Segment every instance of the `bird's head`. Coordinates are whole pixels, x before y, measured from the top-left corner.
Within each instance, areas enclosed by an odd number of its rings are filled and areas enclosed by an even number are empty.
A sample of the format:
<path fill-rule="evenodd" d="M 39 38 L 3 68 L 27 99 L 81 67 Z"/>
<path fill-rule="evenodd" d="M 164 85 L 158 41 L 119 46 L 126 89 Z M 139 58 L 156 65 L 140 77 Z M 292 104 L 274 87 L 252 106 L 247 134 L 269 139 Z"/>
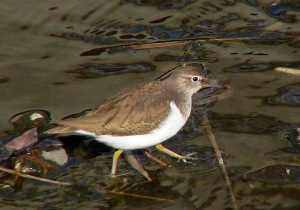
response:
<path fill-rule="evenodd" d="M 203 69 L 191 66 L 179 66 L 181 67 L 177 67 L 170 72 L 168 74 L 161 78 L 161 80 L 166 80 L 164 81 L 173 83 L 172 87 L 184 92 L 186 94 L 191 97 L 192 95 L 196 93 L 202 89 L 209 88 L 223 88 L 223 86 L 222 86 L 215 81 L 203 76 L 202 72 L 201 72 Z"/>

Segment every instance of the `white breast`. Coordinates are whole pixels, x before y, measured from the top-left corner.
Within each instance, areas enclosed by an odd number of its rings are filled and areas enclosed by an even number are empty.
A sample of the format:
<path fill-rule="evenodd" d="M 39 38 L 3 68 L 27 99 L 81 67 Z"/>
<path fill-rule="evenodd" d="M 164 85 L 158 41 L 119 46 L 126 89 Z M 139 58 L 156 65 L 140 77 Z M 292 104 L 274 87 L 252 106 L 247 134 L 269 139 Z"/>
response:
<path fill-rule="evenodd" d="M 160 126 L 148 134 L 143 135 L 121 136 L 104 135 L 98 136 L 93 133 L 87 132 L 81 129 L 75 132 L 86 135 L 90 135 L 94 136 L 96 140 L 103 143 L 115 148 L 122 149 L 140 149 L 149 147 L 160 143 L 168 139 L 176 134 L 183 126 L 186 122 L 190 114 L 191 108 L 186 116 L 182 116 L 182 115 L 179 109 L 176 105 L 174 101 L 170 101 L 170 113 L 168 117 L 159 125 Z"/>

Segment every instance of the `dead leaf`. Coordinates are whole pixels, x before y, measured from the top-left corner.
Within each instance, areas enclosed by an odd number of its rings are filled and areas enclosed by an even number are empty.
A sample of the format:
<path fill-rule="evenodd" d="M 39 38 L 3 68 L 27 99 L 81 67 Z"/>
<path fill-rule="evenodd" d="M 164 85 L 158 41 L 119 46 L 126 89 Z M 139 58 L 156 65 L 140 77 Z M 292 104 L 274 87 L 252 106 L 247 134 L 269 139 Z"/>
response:
<path fill-rule="evenodd" d="M 19 136 L 15 138 L 9 142 L 5 145 L 6 149 L 10 151 L 20 150 L 26 147 L 28 147 L 32 145 L 37 142 L 38 138 L 37 129 L 36 127 L 25 132 Z"/>

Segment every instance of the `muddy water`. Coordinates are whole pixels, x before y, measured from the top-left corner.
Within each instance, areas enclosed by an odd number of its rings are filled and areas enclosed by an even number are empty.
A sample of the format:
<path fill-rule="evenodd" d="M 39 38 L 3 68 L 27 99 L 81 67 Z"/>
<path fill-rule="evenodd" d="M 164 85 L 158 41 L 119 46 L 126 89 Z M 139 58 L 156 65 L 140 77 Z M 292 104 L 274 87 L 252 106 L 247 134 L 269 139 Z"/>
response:
<path fill-rule="evenodd" d="M 203 63 L 211 77 L 221 80 L 229 80 L 233 90 L 231 96 L 216 103 L 206 111 L 220 147 L 227 168 L 239 209 L 300 209 L 299 165 L 299 152 L 284 137 L 292 127 L 299 126 L 300 107 L 299 88 L 300 76 L 273 71 L 278 66 L 300 69 L 300 44 L 299 1 L 234 1 L 224 0 L 212 1 L 125 1 L 43 2 L 32 0 L 26 3 L 3 1 L 0 7 L 0 38 L 1 42 L 0 57 L 0 114 L 0 133 L 4 138 L 7 130 L 14 130 L 8 122 L 11 116 L 27 110 L 40 109 L 50 111 L 53 120 L 93 107 L 122 88 L 153 79 L 167 70 L 183 62 Z M 196 108 L 186 128 L 165 144 L 170 148 L 183 154 L 197 152 L 198 159 L 190 164 L 179 163 L 155 151 L 152 153 L 173 166 L 163 169 L 144 157 L 139 157 L 154 179 L 152 183 L 147 182 L 121 158 L 118 172 L 121 176 L 115 181 L 107 177 L 111 162 L 111 153 L 84 161 L 69 169 L 56 179 L 78 183 L 73 187 L 64 187 L 28 181 L 24 183 L 23 189 L 16 192 L 11 187 L 2 187 L 0 209 L 22 208 L 51 209 L 55 208 L 74 209 L 175 209 L 223 209 L 232 207 L 228 192 L 208 137 L 199 123 L 200 115 Z M 139 49 L 140 44 L 149 44 L 158 43 L 143 49 Z M 122 191 L 128 195 L 115 194 L 111 191 Z"/>

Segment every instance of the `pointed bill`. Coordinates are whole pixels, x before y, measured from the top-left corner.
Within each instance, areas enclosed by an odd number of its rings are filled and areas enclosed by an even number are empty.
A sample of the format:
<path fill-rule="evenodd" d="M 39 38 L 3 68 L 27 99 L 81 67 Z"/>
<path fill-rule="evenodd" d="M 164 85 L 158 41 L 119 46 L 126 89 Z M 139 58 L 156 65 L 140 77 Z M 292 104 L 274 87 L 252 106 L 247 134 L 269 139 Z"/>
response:
<path fill-rule="evenodd" d="M 217 81 L 206 78 L 204 78 L 201 83 L 202 88 L 210 88 L 208 87 L 217 88 L 223 88 L 225 87 L 217 82 Z"/>

